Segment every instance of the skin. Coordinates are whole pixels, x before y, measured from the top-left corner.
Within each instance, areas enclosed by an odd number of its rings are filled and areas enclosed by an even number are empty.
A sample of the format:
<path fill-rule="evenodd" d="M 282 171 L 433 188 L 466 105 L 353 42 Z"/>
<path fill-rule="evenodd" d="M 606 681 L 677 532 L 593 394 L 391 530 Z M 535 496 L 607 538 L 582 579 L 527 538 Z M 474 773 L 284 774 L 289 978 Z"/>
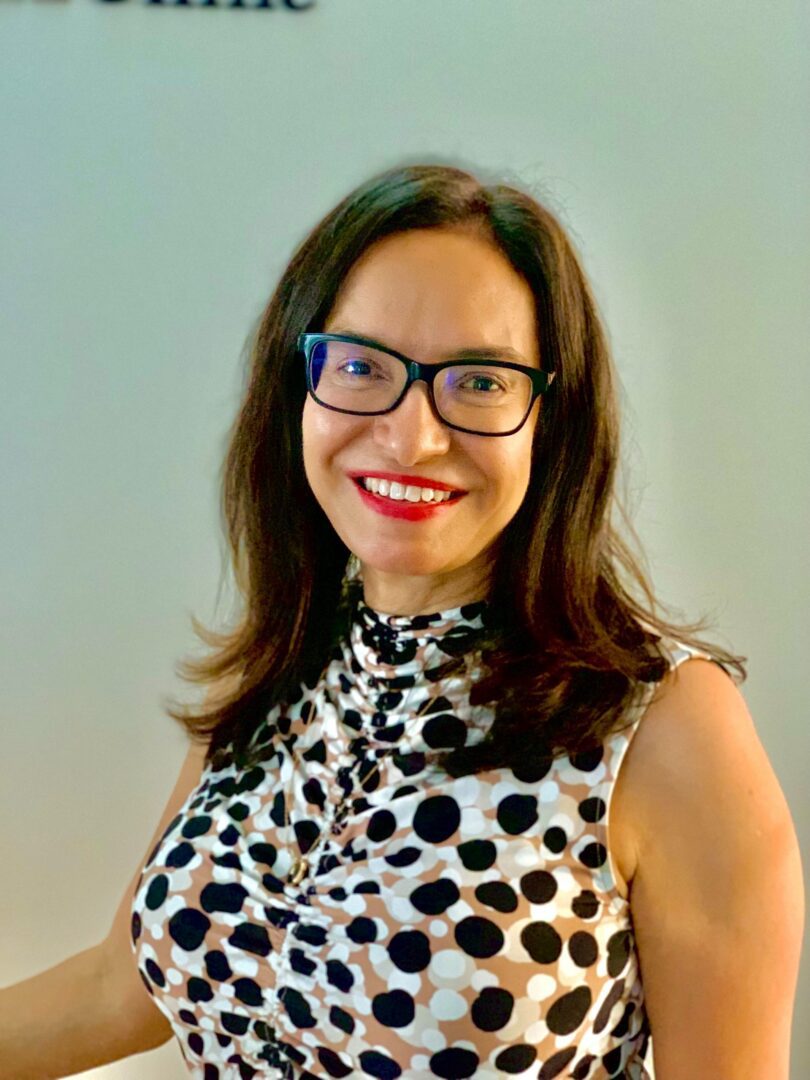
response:
<path fill-rule="evenodd" d="M 609 844 L 620 895 L 629 899 L 653 1039 L 655 1075 L 660 1080 L 788 1080 L 790 1035 L 804 922 L 804 895 L 798 843 L 789 809 L 740 691 L 714 663 L 692 658 L 662 679 L 620 771 L 610 813 Z M 450 430 L 432 413 L 424 386 L 416 384 L 393 414 L 364 418 L 331 413 L 307 399 L 303 419 L 305 468 L 310 485 L 341 538 L 361 558 L 367 602 L 379 611 L 405 614 L 428 613 L 484 597 L 493 544 L 519 506 L 529 484 L 529 456 L 539 405 L 516 435 L 493 440 Z M 444 351 L 480 344 L 510 345 L 539 367 L 533 301 L 527 286 L 495 248 L 471 233 L 444 230 L 394 235 L 372 248 L 349 274 L 324 329 L 362 334 L 425 362 L 440 360 Z M 470 492 L 447 516 L 417 523 L 385 518 L 365 506 L 345 472 L 363 469 L 410 473 L 445 481 Z"/>
<path fill-rule="evenodd" d="M 326 410 L 307 396 L 302 418 L 305 473 L 311 488 L 339 536 L 361 561 L 366 602 L 378 611 L 407 615 L 431 613 L 485 597 L 495 541 L 521 505 L 529 483 L 531 446 L 540 406 L 538 398 L 524 426 L 513 435 L 495 438 L 459 432 L 447 427 L 433 411 L 424 383 L 415 383 L 395 411 L 379 416 L 354 416 Z M 352 268 L 325 323 L 323 331 L 351 333 L 370 338 L 417 360 L 436 363 L 455 350 L 480 346 L 512 347 L 525 365 L 540 368 L 534 299 L 529 286 L 492 242 L 466 229 L 429 229 L 395 234 L 373 245 Z M 349 471 L 387 471 L 436 480 L 468 492 L 460 501 L 422 522 L 385 517 L 363 503 Z"/>
<path fill-rule="evenodd" d="M 632 742 L 618 780 L 611 812 L 611 848 L 622 853 L 653 1041 L 656 1080 L 788 1080 L 790 1075 L 790 1036 L 802 941 L 805 903 L 799 845 L 788 805 L 741 693 L 721 669 L 704 659 L 691 659 L 665 677 Z"/>

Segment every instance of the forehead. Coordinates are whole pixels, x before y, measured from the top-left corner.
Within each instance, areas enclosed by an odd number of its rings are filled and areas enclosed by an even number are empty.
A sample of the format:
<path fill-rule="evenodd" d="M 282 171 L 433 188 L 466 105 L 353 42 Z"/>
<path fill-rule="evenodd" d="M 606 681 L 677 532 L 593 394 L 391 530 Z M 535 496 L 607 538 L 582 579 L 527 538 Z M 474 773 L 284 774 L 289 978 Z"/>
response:
<path fill-rule="evenodd" d="M 328 331 L 347 330 L 373 338 L 416 359 L 425 359 L 458 349 L 484 345 L 511 346 L 529 362 L 539 362 L 534 298 L 528 284 L 513 268 L 503 253 L 490 241 L 470 231 L 458 229 L 418 229 L 386 237 L 369 248 L 353 266 L 342 285 L 324 328 Z"/>

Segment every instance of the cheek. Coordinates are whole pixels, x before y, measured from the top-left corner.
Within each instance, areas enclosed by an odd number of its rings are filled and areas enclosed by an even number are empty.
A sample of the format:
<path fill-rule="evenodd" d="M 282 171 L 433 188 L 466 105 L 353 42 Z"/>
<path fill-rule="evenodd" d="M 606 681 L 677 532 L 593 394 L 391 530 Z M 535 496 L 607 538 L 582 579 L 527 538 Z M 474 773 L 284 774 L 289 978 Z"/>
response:
<path fill-rule="evenodd" d="M 531 443 L 522 446 L 505 448 L 490 459 L 483 468 L 489 482 L 488 485 L 498 504 L 514 513 L 524 499 L 530 479 Z"/>
<path fill-rule="evenodd" d="M 302 418 L 302 442 L 304 470 L 311 487 L 315 488 L 319 485 L 323 488 L 331 484 L 335 478 L 328 475 L 331 469 L 340 469 L 337 460 L 346 447 L 362 436 L 367 422 L 358 418 L 324 409 L 308 397 L 304 406 Z"/>
<path fill-rule="evenodd" d="M 312 488 L 317 469 L 319 443 L 316 418 L 311 407 L 314 403 L 308 397 L 304 405 L 302 420 L 302 441 L 303 459 L 305 475 Z"/>
<path fill-rule="evenodd" d="M 531 471 L 534 429 L 536 425 L 536 417 L 533 417 L 519 434 L 521 438 L 519 444 L 512 448 L 511 465 L 513 497 L 516 501 L 515 510 L 523 502 L 531 480 Z"/>
<path fill-rule="evenodd" d="M 530 473 L 528 463 L 521 461 L 516 465 L 512 474 L 509 496 L 510 510 L 512 514 L 516 513 L 523 502 L 529 485 Z"/>
<path fill-rule="evenodd" d="M 302 414 L 302 438 L 305 466 L 316 468 L 325 464 L 340 444 L 340 414 L 332 414 L 307 398 Z"/>

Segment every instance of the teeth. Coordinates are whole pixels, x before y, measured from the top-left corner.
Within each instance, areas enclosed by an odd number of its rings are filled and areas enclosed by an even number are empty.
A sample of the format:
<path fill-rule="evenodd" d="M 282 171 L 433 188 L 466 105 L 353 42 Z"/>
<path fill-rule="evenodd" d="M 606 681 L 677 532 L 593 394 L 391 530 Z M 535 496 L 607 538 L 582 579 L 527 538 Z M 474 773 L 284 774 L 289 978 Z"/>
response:
<path fill-rule="evenodd" d="M 398 501 L 437 503 L 449 500 L 452 493 L 448 491 L 441 491 L 416 485 L 404 485 L 400 483 L 366 476 L 362 481 L 364 487 L 371 492 Z"/>

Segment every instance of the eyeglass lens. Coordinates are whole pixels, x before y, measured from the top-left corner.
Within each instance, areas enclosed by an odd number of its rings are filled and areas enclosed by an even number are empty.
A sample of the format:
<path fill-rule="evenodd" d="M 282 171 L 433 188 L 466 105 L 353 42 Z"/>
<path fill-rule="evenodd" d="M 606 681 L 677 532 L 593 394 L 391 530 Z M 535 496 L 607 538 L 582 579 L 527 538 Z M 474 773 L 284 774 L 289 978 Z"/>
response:
<path fill-rule="evenodd" d="M 436 408 L 443 419 L 452 425 L 483 433 L 509 432 L 523 422 L 532 397 L 532 381 L 526 374 L 516 370 L 494 366 L 482 361 L 444 368 L 437 376 L 433 385 Z M 399 359 L 373 347 L 330 340 L 316 343 L 311 353 L 311 380 L 317 398 L 327 406 L 355 413 L 377 413 L 390 408 L 401 394 L 407 381 L 407 368 Z"/>

